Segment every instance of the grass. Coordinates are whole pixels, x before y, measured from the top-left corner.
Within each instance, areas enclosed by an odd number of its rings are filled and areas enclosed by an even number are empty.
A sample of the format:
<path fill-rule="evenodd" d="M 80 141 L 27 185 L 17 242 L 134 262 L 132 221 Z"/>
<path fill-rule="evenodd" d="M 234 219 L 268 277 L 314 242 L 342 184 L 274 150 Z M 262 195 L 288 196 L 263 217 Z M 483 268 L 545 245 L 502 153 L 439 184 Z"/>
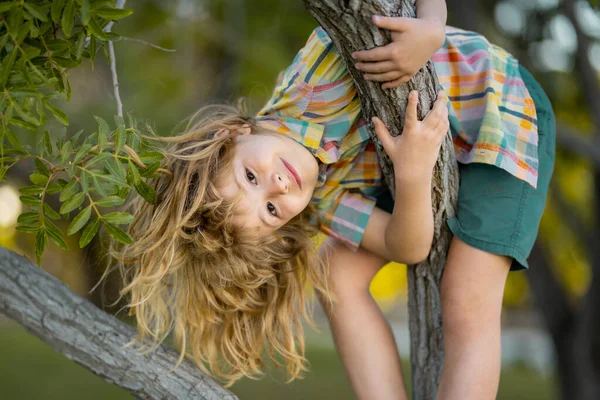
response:
<path fill-rule="evenodd" d="M 133 398 L 126 391 L 106 382 L 83 367 L 68 359 L 18 325 L 10 323 L 0 326 L 0 398 L 5 400 L 22 399 L 34 400 L 41 399 L 49 400 L 56 399 L 116 400 Z M 244 380 L 233 386 L 232 390 L 241 400 L 262 399 L 274 399 L 297 400 L 310 398 L 314 400 L 325 399 L 331 400 L 342 399 L 355 399 L 344 376 L 342 367 L 333 349 L 309 348 L 306 355 L 311 363 L 311 370 L 304 379 L 285 385 L 282 373 L 271 371 L 260 381 Z M 526 367 L 514 367 L 503 370 L 498 400 L 523 400 L 552 399 L 556 391 L 555 384 L 552 380 L 546 379 Z M 408 371 L 408 364 L 403 367 Z"/>

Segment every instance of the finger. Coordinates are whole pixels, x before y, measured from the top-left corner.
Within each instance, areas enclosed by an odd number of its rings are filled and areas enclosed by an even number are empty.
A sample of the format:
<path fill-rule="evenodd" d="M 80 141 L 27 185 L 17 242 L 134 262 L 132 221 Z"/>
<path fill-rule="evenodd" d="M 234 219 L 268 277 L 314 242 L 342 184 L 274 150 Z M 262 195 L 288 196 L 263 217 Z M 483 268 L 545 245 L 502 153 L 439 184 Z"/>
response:
<path fill-rule="evenodd" d="M 446 102 L 442 91 L 438 95 L 433 107 L 427 115 L 424 121 L 427 126 L 431 129 L 434 129 L 437 125 L 440 119 L 442 119 L 442 114 L 445 108 L 447 108 Z"/>
<path fill-rule="evenodd" d="M 358 70 L 363 71 L 369 73 L 384 73 L 392 71 L 396 69 L 395 65 L 392 61 L 388 61 L 376 62 L 366 62 L 356 63 L 355 66 Z"/>
<path fill-rule="evenodd" d="M 356 60 L 361 61 L 367 61 L 371 62 L 378 61 L 384 61 L 392 59 L 392 49 L 389 44 L 385 46 L 381 46 L 366 50 L 359 51 L 352 53 L 352 57 Z"/>
<path fill-rule="evenodd" d="M 403 75 L 401 72 L 397 71 L 393 71 L 389 72 L 380 74 L 365 74 L 364 77 L 366 80 L 380 82 L 385 82 L 392 81 L 398 78 Z"/>
<path fill-rule="evenodd" d="M 408 101 L 405 118 L 405 128 L 408 128 L 410 130 L 418 123 L 417 114 L 418 95 L 418 91 L 412 90 L 409 94 Z"/>
<path fill-rule="evenodd" d="M 376 25 L 381 28 L 386 29 L 393 31 L 404 31 L 408 30 L 413 22 L 413 18 L 397 17 L 388 17 L 375 15 L 371 18 Z"/>
<path fill-rule="evenodd" d="M 395 88 L 400 86 L 404 84 L 410 80 L 410 76 L 409 75 L 405 75 L 392 81 L 383 83 L 382 85 L 382 89 L 386 89 Z"/>
<path fill-rule="evenodd" d="M 372 121 L 374 125 L 375 132 L 385 150 L 388 154 L 392 151 L 392 137 L 384 123 L 377 117 L 372 117 Z"/>

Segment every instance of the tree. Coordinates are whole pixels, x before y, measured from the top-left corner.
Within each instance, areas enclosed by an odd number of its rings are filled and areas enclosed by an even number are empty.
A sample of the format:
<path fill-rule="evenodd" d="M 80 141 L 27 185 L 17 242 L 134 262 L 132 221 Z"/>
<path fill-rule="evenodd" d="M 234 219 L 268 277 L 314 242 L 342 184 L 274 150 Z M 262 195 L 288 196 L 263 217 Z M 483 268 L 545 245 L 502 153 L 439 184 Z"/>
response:
<path fill-rule="evenodd" d="M 412 376 L 413 399 L 435 399 L 443 362 L 443 348 L 440 301 L 440 281 L 451 236 L 444 221 L 454 215 L 458 189 L 458 171 L 451 136 L 447 135 L 434 170 L 432 197 L 435 226 L 432 250 L 426 260 L 408 268 Z M 409 90 L 416 89 L 420 92 L 419 118 L 423 118 L 434 102 L 440 86 L 431 61 L 405 85 L 393 90 L 382 90 L 379 84 L 366 82 L 355 68 L 351 55 L 354 51 L 386 44 L 391 40 L 372 26 L 371 19 L 372 14 L 391 16 L 415 17 L 414 1 L 376 0 L 341 2 L 330 0 L 305 0 L 308 9 L 328 33 L 344 60 L 356 85 L 364 115 L 368 122 L 375 115 L 379 116 L 389 128 L 391 134 L 397 137 L 402 131 Z M 370 135 L 376 143 L 387 185 L 394 195 L 394 182 L 393 167 L 372 129 Z"/>

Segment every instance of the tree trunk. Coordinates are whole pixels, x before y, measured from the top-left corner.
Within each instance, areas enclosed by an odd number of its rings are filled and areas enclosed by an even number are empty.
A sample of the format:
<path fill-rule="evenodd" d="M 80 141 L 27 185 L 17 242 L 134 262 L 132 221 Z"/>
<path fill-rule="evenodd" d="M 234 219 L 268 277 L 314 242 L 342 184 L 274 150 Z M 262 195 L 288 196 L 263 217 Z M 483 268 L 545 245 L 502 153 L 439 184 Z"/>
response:
<path fill-rule="evenodd" d="M 0 311 L 24 326 L 27 330 L 42 339 L 58 351 L 105 379 L 129 391 L 134 397 L 142 399 L 162 399 L 166 398 L 216 400 L 221 399 L 238 399 L 233 394 L 221 387 L 198 369 L 192 361 L 185 359 L 175 371 L 167 373 L 175 365 L 179 355 L 177 351 L 164 345 L 149 354 L 142 355 L 137 351 L 138 345 L 122 348 L 126 343 L 138 335 L 135 329 L 97 308 L 93 304 L 77 295 L 59 281 L 33 264 L 25 258 L 7 249 L 0 247 Z"/>
<path fill-rule="evenodd" d="M 413 88 L 419 91 L 419 103 L 418 111 L 420 120 L 430 110 L 435 100 L 437 91 L 441 89 L 431 61 L 427 63 L 407 84 L 395 89 L 383 90 L 379 84 L 363 80 L 361 72 L 355 69 L 351 53 L 357 50 L 367 49 L 387 44 L 390 40 L 389 32 L 381 30 L 373 24 L 371 18 L 373 14 L 411 17 L 415 16 L 414 0 L 350 0 L 346 1 L 324 0 L 304 0 L 307 8 L 329 35 L 344 59 L 357 88 L 364 116 L 369 123 L 371 136 L 376 144 L 386 182 L 393 196 L 395 192 L 393 166 L 375 135 L 370 119 L 375 115 L 381 118 L 386 124 L 392 135 L 397 136 L 402 132 L 408 95 Z M 443 361 L 443 348 L 439 285 L 451 237 L 445 221 L 454 215 L 458 188 L 458 172 L 452 139 L 449 134 L 443 144 L 434 172 L 432 196 L 435 227 L 433 247 L 426 261 L 408 268 L 412 379 L 414 400 L 435 399 Z"/>

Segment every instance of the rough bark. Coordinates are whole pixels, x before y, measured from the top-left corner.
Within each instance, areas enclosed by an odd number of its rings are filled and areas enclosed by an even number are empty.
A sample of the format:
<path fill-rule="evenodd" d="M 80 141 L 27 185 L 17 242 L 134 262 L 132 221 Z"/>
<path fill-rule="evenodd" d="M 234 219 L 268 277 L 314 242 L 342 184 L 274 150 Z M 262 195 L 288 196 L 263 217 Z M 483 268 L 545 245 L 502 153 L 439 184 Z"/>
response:
<path fill-rule="evenodd" d="M 7 249 L 0 247 L 0 312 L 10 317 L 70 359 L 75 361 L 105 379 L 129 391 L 134 397 L 142 399 L 163 399 L 167 398 L 216 400 L 221 399 L 238 399 L 233 394 L 224 389 L 203 373 L 190 361 L 185 359 L 177 369 L 168 373 L 175 365 L 179 355 L 178 351 L 163 345 L 153 352 L 143 355 L 138 352 L 138 345 L 122 348 L 126 343 L 137 336 L 137 332 L 131 327 L 97 308 L 93 304 L 77 295 L 59 281 L 33 264 L 25 258 Z"/>
<path fill-rule="evenodd" d="M 418 108 L 419 118 L 423 118 L 434 102 L 437 91 L 441 89 L 431 61 L 406 84 L 396 89 L 382 90 L 380 84 L 364 81 L 362 74 L 353 67 L 354 62 L 350 55 L 354 51 L 389 44 L 389 32 L 381 30 L 372 23 L 371 16 L 376 15 L 415 17 L 414 0 L 350 0 L 346 1 L 324 0 L 304 0 L 308 9 L 326 31 L 341 54 L 354 80 L 361 102 L 364 117 L 369 121 L 374 114 L 381 118 L 395 137 L 402 132 L 408 94 L 413 89 L 419 90 L 420 103 Z M 433 247 L 426 261 L 408 268 L 412 378 L 414 399 L 435 399 L 443 361 L 443 348 L 439 285 L 451 236 L 444 221 L 454 216 L 458 185 L 458 171 L 451 137 L 449 134 L 443 144 L 434 173 L 432 196 L 435 227 Z M 388 187 L 394 196 L 395 191 L 393 166 L 370 126 L 372 138 L 375 142 Z"/>

